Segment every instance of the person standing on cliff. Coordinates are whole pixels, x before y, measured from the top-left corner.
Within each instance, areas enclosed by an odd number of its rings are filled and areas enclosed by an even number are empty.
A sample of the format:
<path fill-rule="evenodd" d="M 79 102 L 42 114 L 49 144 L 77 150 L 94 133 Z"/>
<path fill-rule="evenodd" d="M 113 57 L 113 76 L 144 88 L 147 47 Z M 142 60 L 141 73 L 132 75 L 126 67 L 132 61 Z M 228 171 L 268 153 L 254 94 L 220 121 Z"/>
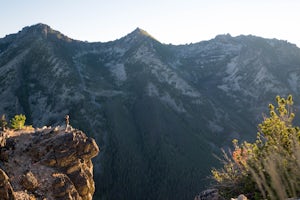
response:
<path fill-rule="evenodd" d="M 70 118 L 69 115 L 67 115 L 65 116 L 66 130 L 69 128 L 69 122 L 70 124 L 69 119 Z"/>

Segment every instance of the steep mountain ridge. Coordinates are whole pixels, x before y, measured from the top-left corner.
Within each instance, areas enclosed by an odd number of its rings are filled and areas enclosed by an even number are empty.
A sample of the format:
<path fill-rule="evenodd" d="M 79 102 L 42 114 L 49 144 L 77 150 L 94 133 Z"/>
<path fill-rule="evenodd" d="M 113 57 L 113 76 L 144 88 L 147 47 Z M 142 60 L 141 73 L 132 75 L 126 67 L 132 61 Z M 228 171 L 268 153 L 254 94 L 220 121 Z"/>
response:
<path fill-rule="evenodd" d="M 256 125 L 269 102 L 277 95 L 293 94 L 296 102 L 299 97 L 300 51 L 295 45 L 275 39 L 266 39 L 254 36 L 240 36 L 220 35 L 211 40 L 188 45 L 170 45 L 162 44 L 146 32 L 139 28 L 120 39 L 105 43 L 90 43 L 73 40 L 43 24 L 24 28 L 21 32 L 0 39 L 0 112 L 12 116 L 17 113 L 24 113 L 29 118 L 29 122 L 35 126 L 54 125 L 68 113 L 71 117 L 71 124 L 93 135 L 103 152 L 95 159 L 96 198 L 103 199 L 191 199 L 207 184 L 210 167 L 218 165 L 212 154 L 219 154 L 219 147 L 227 147 L 233 138 L 246 139 L 255 139 Z"/>

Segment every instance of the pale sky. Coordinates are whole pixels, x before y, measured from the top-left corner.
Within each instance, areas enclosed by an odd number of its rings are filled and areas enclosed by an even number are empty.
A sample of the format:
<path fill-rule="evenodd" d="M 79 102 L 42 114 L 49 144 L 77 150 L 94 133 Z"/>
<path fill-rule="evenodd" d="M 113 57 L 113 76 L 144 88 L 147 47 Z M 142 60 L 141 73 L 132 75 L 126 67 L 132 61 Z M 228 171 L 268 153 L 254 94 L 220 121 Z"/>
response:
<path fill-rule="evenodd" d="M 0 0 L 0 39 L 8 34 L 17 32 L 24 27 L 39 23 L 44 23 L 74 39 L 93 42 L 95 41 L 104 42 L 114 40 L 124 36 L 139 27 L 145 30 L 162 43 L 182 44 L 198 42 L 211 39 L 220 34 L 225 34 L 229 33 L 233 36 L 250 34 L 267 38 L 275 38 L 285 40 L 295 44 L 300 48 L 300 0 Z"/>

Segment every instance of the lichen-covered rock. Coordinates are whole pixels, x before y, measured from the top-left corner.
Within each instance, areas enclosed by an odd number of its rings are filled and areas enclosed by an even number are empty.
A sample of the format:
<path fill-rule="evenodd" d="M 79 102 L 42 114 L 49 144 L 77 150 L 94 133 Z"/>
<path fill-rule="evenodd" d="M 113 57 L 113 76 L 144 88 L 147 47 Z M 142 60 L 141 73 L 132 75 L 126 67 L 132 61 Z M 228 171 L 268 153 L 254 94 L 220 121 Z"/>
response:
<path fill-rule="evenodd" d="M 95 191 L 93 176 L 93 165 L 91 159 L 99 153 L 99 149 L 94 139 L 87 137 L 82 131 L 74 129 L 71 127 L 66 131 L 64 127 L 49 128 L 45 128 L 27 131 L 11 131 L 8 133 L 10 141 L 14 141 L 13 148 L 4 148 L 4 152 L 10 156 L 3 166 L 4 170 L 7 174 L 11 181 L 11 185 L 10 190 L 6 190 L 7 195 L 10 191 L 14 191 L 18 199 L 25 199 L 23 198 L 55 200 L 57 199 L 68 200 L 91 200 Z M 0 188 L 0 196 L 6 192 Z M 7 180 L 8 185 L 10 185 Z"/>

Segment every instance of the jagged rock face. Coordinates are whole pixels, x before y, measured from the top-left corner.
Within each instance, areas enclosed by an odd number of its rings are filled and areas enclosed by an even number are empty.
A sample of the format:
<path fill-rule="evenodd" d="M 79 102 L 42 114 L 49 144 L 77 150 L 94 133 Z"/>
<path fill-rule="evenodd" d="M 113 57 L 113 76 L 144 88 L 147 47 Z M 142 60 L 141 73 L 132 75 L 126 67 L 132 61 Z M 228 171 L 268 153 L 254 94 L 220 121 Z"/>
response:
<path fill-rule="evenodd" d="M 188 45 L 165 45 L 156 40 L 144 31 L 138 29 L 124 37 L 112 42 L 102 43 L 90 43 L 73 40 L 43 24 L 25 28 L 17 34 L 10 35 L 0 40 L 0 114 L 6 114 L 8 119 L 19 113 L 26 114 L 29 124 L 36 126 L 57 124 L 66 114 L 70 114 L 71 124 L 90 134 L 104 150 L 101 155 L 96 158 L 94 163 L 96 182 L 95 196 L 100 199 L 191 199 L 206 186 L 211 167 L 217 167 L 218 160 L 212 154 L 218 154 L 220 148 L 228 148 L 233 138 L 244 140 L 255 139 L 258 123 L 262 118 L 262 113 L 267 111 L 267 105 L 273 101 L 276 95 L 293 94 L 296 107 L 300 96 L 300 50 L 296 46 L 284 41 L 265 39 L 253 36 L 239 36 L 221 35 L 211 40 Z M 59 154 L 57 159 L 52 158 L 43 164 L 51 166 L 60 165 L 70 167 L 68 162 L 61 162 L 58 157 L 64 154 Z M 50 155 L 46 153 L 38 157 L 48 159 Z"/>
<path fill-rule="evenodd" d="M 45 198 L 48 200 L 55 199 L 68 200 L 91 200 L 95 191 L 93 176 L 93 165 L 91 159 L 98 154 L 99 149 L 94 139 L 88 137 L 81 131 L 70 128 L 66 130 L 61 127 L 47 128 L 32 130 L 27 130 L 13 131 L 7 130 L 6 133 L 9 137 L 9 139 L 14 141 L 13 148 L 2 147 L 0 151 L 8 153 L 8 160 L 1 160 L 1 179 L 3 184 L 0 188 L 0 193 L 7 196 L 7 199 L 22 199 L 26 198 L 35 199 L 41 199 Z M 8 196 L 13 194 L 13 197 Z"/>

